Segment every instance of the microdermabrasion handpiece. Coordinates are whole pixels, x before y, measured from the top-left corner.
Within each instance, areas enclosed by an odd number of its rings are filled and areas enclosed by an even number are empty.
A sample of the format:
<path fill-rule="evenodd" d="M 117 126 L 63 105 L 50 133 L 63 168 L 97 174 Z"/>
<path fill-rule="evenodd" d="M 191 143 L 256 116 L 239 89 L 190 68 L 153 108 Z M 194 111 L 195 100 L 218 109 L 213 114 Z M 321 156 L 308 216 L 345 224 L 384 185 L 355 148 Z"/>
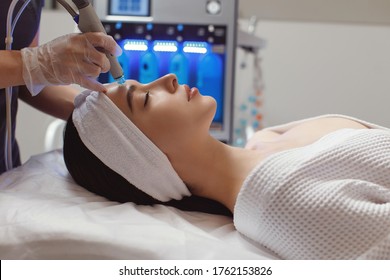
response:
<path fill-rule="evenodd" d="M 94 9 L 88 0 L 72 0 L 73 2 L 79 10 L 78 28 L 84 33 L 87 32 L 102 32 L 106 34 L 106 32 L 103 26 Z M 111 65 L 110 72 L 114 79 L 120 84 L 124 84 L 125 80 L 122 68 L 117 59 L 114 55 L 110 54 L 106 54 L 109 60 Z"/>

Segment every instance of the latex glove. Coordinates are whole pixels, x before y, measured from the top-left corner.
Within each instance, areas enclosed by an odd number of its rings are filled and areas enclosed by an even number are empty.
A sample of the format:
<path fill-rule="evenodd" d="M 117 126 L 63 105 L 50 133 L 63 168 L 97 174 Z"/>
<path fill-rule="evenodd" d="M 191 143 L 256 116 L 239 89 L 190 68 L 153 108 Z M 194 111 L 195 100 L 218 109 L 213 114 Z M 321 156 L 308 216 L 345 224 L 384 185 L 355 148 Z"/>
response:
<path fill-rule="evenodd" d="M 106 88 L 96 80 L 100 73 L 109 71 L 110 67 L 109 61 L 104 53 L 95 49 L 98 48 L 114 55 L 119 56 L 122 51 L 113 38 L 100 32 L 92 32 L 94 33 L 76 34 L 69 34 L 55 39 L 38 47 L 30 48 L 25 48 L 21 50 L 23 65 L 23 78 L 27 87 L 32 95 L 37 95 L 46 85 L 56 85 L 77 84 L 90 90 L 106 92 Z"/>

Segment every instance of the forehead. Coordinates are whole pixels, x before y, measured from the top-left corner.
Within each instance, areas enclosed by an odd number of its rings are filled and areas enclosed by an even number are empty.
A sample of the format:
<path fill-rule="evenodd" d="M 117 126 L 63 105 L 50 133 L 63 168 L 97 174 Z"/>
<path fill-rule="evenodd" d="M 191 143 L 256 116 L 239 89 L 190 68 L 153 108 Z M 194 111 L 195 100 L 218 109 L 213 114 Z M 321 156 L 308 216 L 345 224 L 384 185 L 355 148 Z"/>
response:
<path fill-rule="evenodd" d="M 124 85 L 112 84 L 108 86 L 108 90 L 106 94 L 106 95 L 124 114 L 128 117 L 132 116 L 131 115 L 131 111 L 128 105 L 128 101 L 127 99 L 128 93 L 130 89 L 133 90 L 135 89 L 134 84 L 129 79 Z"/>
<path fill-rule="evenodd" d="M 108 84 L 105 85 L 109 92 L 110 91 L 114 91 L 118 89 L 116 88 L 127 87 L 127 88 L 133 85 L 139 87 L 143 85 L 138 82 L 139 81 L 133 80 L 126 80 L 124 84 L 122 85 L 120 85 L 117 83 L 116 82 Z"/>

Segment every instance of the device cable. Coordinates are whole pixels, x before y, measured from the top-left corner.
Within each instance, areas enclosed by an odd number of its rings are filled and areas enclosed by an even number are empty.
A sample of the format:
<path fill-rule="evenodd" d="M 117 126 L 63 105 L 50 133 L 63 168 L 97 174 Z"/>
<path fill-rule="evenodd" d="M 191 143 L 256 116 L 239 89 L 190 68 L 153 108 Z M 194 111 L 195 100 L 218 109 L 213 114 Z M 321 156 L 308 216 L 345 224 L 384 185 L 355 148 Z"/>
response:
<path fill-rule="evenodd" d="M 12 114 L 11 109 L 12 91 L 12 87 L 6 87 L 5 91 L 6 97 L 6 124 L 5 143 L 4 148 L 5 158 L 5 162 L 6 170 L 10 170 L 13 166 L 12 145 Z M 13 0 L 10 5 L 7 15 L 6 30 L 6 36 L 5 40 L 6 46 L 6 50 L 12 50 L 12 45 L 13 39 L 12 35 L 17 22 L 20 16 L 30 2 L 32 0 L 26 0 L 23 4 L 15 18 L 13 22 L 12 18 L 15 8 L 15 7 L 20 0 Z"/>

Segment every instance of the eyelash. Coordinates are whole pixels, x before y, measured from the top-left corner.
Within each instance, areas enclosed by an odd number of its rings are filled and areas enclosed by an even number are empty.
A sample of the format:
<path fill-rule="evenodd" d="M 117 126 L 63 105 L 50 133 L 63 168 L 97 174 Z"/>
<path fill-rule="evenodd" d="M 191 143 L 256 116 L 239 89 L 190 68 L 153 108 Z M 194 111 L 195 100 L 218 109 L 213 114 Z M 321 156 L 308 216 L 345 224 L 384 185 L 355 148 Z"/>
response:
<path fill-rule="evenodd" d="M 150 93 L 148 90 L 145 95 L 144 107 L 146 107 L 146 105 L 147 105 Z"/>

